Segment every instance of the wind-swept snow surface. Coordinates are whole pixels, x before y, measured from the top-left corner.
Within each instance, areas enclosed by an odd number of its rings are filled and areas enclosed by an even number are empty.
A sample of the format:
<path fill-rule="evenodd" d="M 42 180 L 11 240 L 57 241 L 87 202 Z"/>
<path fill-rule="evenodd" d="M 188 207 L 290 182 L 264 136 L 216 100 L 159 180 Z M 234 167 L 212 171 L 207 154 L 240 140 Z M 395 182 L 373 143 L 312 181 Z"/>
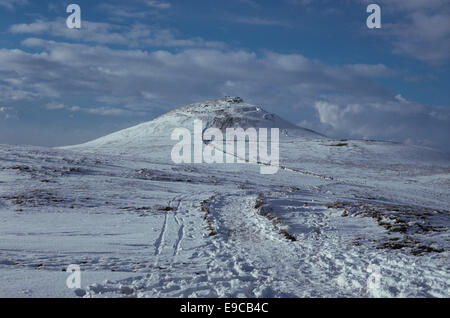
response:
<path fill-rule="evenodd" d="M 238 98 L 227 98 L 190 105 L 170 112 L 154 120 L 81 145 L 59 149 L 4 145 L 0 146 L 0 296 L 23 297 L 51 296 L 70 297 L 398 297 L 449 297 L 450 157 L 446 152 L 398 144 L 370 141 L 333 140 L 294 125 Z M 179 127 L 191 129 L 194 119 L 202 120 L 208 128 L 253 127 L 280 128 L 280 171 L 273 175 L 261 175 L 258 164 L 174 164 L 170 159 L 170 151 L 175 142 L 170 139 L 172 129 Z M 66 268 L 70 263 L 81 266 L 81 290 L 71 290 L 66 287 Z"/>

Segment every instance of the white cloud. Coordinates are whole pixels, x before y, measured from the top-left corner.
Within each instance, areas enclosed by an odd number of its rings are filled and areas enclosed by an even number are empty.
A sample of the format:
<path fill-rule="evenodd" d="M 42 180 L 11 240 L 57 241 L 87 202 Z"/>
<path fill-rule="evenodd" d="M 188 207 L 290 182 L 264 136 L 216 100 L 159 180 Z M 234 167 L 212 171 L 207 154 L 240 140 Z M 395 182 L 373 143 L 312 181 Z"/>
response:
<path fill-rule="evenodd" d="M 239 17 L 234 17 L 230 19 L 232 21 L 238 23 L 254 25 L 267 26 L 281 26 L 286 27 L 290 25 L 284 21 L 276 20 L 267 18 L 263 18 L 255 16 L 237 16 Z"/>
<path fill-rule="evenodd" d="M 439 64 L 450 61 L 450 11 L 446 12 L 432 13 L 418 12 L 414 12 L 410 14 L 407 21 L 394 24 L 388 26 L 393 38 L 394 48 L 394 52 L 405 55 L 427 62 L 434 64 Z"/>
<path fill-rule="evenodd" d="M 319 100 L 314 105 L 318 115 L 320 123 L 308 126 L 320 129 L 330 136 L 396 141 L 420 144 L 427 146 L 450 148 L 450 142 L 446 136 L 450 136 L 450 110 L 445 107 L 431 107 L 408 101 L 398 94 L 393 100 L 387 100 L 369 101 L 365 100 L 355 101 L 350 98 L 347 102 L 344 97 L 334 101 Z"/>
<path fill-rule="evenodd" d="M 167 2 L 158 1 L 152 0 L 147 0 L 146 2 L 145 0 L 145 4 L 150 7 L 158 9 L 167 9 L 171 8 L 171 4 Z"/>
<path fill-rule="evenodd" d="M 437 64 L 448 63 L 450 59 L 450 6 L 448 0 L 378 0 L 384 16 L 386 14 L 388 23 L 383 23 L 383 30 L 382 34 L 388 38 L 392 43 L 395 53 L 407 56 L 432 64 Z M 366 0 L 361 0 L 367 4 L 372 1 Z"/>
<path fill-rule="evenodd" d="M 59 110 L 67 108 L 66 104 L 53 102 L 51 103 L 46 104 L 45 108 L 48 110 Z"/>
<path fill-rule="evenodd" d="M 34 53 L 18 50 L 0 49 L 0 99 L 8 103 L 17 92 L 35 102 L 53 100 L 45 108 L 107 116 L 118 116 L 146 114 L 205 99 L 228 95 L 241 96 L 268 109 L 295 120 L 295 116 L 302 113 L 309 127 L 335 136 L 346 135 L 354 137 L 376 137 L 402 141 L 408 138 L 430 144 L 444 146 L 449 145 L 449 125 L 447 108 L 431 107 L 410 101 L 377 84 L 374 78 L 395 76 L 396 72 L 383 65 L 363 65 L 331 66 L 298 54 L 282 54 L 271 52 L 226 51 L 215 49 L 186 49 L 175 52 L 112 49 L 107 47 L 65 43 L 29 38 L 22 43 L 27 47 L 31 47 Z M 76 106 L 66 106 L 65 96 L 80 95 L 85 102 Z"/>
<path fill-rule="evenodd" d="M 251 7 L 255 9 L 259 9 L 261 6 L 257 1 L 253 0 L 237 0 L 241 3 Z"/>
<path fill-rule="evenodd" d="M 28 0 L 0 0 L 0 6 L 4 7 L 8 9 L 13 9 L 17 6 L 20 6 L 28 4 Z"/>
<path fill-rule="evenodd" d="M 143 92 L 156 96 L 174 98 L 182 102 L 188 96 L 221 95 L 230 88 L 230 83 L 236 83 L 239 91 L 253 95 L 263 94 L 269 89 L 282 85 L 285 92 L 291 95 L 317 96 L 322 90 L 331 89 L 343 91 L 351 90 L 363 94 L 382 94 L 385 90 L 357 72 L 343 68 L 325 65 L 297 54 L 286 55 L 268 52 L 261 56 L 245 51 L 221 51 L 213 49 L 189 49 L 174 53 L 164 51 L 114 50 L 104 47 L 93 47 L 76 44 L 60 43 L 33 38 L 29 38 L 22 43 L 30 47 L 42 49 L 41 53 L 30 54 L 20 50 L 0 50 L 0 72 L 9 73 L 8 79 L 22 79 L 20 84 L 7 86 L 24 90 L 31 96 L 38 93 L 42 96 L 51 96 L 64 94 L 73 90 L 100 95 L 113 91 L 114 96 L 124 97 L 143 96 Z M 174 89 L 178 94 L 173 94 Z"/>
<path fill-rule="evenodd" d="M 450 6 L 448 0 L 380 0 L 375 1 L 371 0 L 350 0 L 345 4 L 357 10 L 363 10 L 363 7 L 374 2 L 380 5 L 382 12 L 382 28 L 375 33 L 370 31 L 370 34 L 378 34 L 383 36 L 390 43 L 392 51 L 397 54 L 410 57 L 427 63 L 436 65 L 448 63 L 450 60 Z M 328 7 L 335 1 L 325 0 L 319 0 L 315 1 L 307 0 L 285 0 L 289 3 L 307 6 L 318 3 Z"/>
<path fill-rule="evenodd" d="M 4 120 L 13 119 L 17 119 L 17 113 L 14 108 L 10 107 L 2 106 L 0 108 L 0 119 L 6 119 Z"/>
<path fill-rule="evenodd" d="M 378 0 L 378 2 L 385 6 L 387 10 L 392 11 L 394 10 L 397 11 L 424 10 L 427 10 L 443 8 L 448 4 L 448 0 L 394 0 L 396 1 L 388 0 Z M 373 3 L 373 0 L 362 0 L 364 3 Z M 356 0 L 357 1 L 361 1 L 361 0 Z"/>
<path fill-rule="evenodd" d="M 385 65 L 383 64 L 376 64 L 372 65 L 366 64 L 353 64 L 345 66 L 354 73 L 364 77 L 371 77 L 375 78 L 390 77 L 398 74 L 396 72 Z"/>
<path fill-rule="evenodd" d="M 99 5 L 99 9 L 105 12 L 110 20 L 117 21 L 123 21 L 127 19 L 139 19 L 150 18 L 158 16 L 158 11 L 151 9 L 144 9 L 141 7 L 136 7 L 129 4 L 129 3 L 125 4 L 101 3 Z"/>
<path fill-rule="evenodd" d="M 38 35 L 45 34 L 81 42 L 86 42 L 107 45 L 105 44 L 121 45 L 129 47 L 145 47 L 149 46 L 166 47 L 224 47 L 224 43 L 206 41 L 200 38 L 178 39 L 173 30 L 156 28 L 146 25 L 137 23 L 127 27 L 115 24 L 98 22 L 94 22 L 83 20 L 83 24 L 81 29 L 70 29 L 66 27 L 66 21 L 61 18 L 53 21 L 37 20 L 35 22 L 27 24 L 17 24 L 13 25 L 9 28 L 9 32 L 15 34 L 33 34 Z"/>
<path fill-rule="evenodd" d="M 125 110 L 121 108 L 107 107 L 88 107 L 70 106 L 63 103 L 57 102 L 46 103 L 45 108 L 50 111 L 65 110 L 71 112 L 82 112 L 95 115 L 106 116 L 112 116 L 135 115 L 140 113 Z M 0 107 L 0 113 L 2 110 Z"/>

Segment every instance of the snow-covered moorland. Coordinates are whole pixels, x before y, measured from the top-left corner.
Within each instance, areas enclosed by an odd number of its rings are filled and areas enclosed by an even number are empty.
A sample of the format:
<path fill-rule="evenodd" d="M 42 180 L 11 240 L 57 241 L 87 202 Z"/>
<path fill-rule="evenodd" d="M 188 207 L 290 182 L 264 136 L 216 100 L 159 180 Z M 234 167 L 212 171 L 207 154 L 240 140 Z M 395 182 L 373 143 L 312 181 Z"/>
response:
<path fill-rule="evenodd" d="M 225 98 L 191 105 L 171 111 L 151 121 L 84 144 L 58 149 L 23 146 L 0 145 L 0 297 L 333 297 L 450 297 L 449 255 L 450 251 L 450 156 L 448 152 L 388 142 L 345 140 L 334 140 L 294 125 L 238 98 Z M 170 138 L 172 130 L 178 127 L 191 128 L 194 119 L 202 120 L 208 128 L 251 127 L 280 128 L 280 170 L 275 175 L 262 175 L 258 164 L 173 164 L 170 155 L 175 141 Z M 81 268 L 81 289 L 73 290 L 66 287 L 66 267 L 77 263 Z"/>

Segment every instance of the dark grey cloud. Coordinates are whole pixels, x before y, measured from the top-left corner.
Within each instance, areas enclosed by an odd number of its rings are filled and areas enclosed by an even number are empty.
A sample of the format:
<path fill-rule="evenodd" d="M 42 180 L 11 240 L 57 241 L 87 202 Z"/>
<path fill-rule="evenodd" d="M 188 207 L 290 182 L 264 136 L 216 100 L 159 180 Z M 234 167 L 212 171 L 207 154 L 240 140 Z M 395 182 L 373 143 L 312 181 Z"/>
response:
<path fill-rule="evenodd" d="M 4 75 L 3 82 L 9 82 L 5 87 L 4 98 L 20 89 L 24 94 L 16 96 L 16 99 L 38 96 L 57 97 L 70 91 L 77 91 L 94 94 L 97 96 L 140 97 L 147 100 L 165 98 L 175 95 L 177 100 L 182 101 L 188 96 L 204 96 L 206 92 L 217 95 L 236 90 L 253 95 L 263 94 L 268 88 L 275 87 L 287 95 L 296 94 L 313 97 L 326 90 L 351 92 L 355 95 L 386 95 L 390 93 L 370 79 L 373 77 L 388 76 L 393 72 L 384 65 L 350 65 L 342 67 L 326 65 L 297 54 L 282 54 L 267 52 L 261 54 L 245 51 L 226 51 L 214 49 L 187 49 L 174 53 L 168 51 L 116 50 L 101 46 L 63 43 L 35 38 L 29 38 L 23 41 L 24 46 L 42 51 L 32 54 L 22 50 L 0 50 L 1 71 Z"/>

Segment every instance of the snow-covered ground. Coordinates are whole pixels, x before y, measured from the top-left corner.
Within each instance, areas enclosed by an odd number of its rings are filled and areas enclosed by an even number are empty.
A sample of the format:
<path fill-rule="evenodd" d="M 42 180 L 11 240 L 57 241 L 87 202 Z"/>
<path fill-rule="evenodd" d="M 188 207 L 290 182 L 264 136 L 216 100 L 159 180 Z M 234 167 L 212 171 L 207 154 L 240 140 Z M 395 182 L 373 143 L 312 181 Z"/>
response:
<path fill-rule="evenodd" d="M 187 106 L 168 113 L 154 120 L 81 145 L 57 149 L 23 146 L 0 145 L 0 297 L 199 297 L 450 297 L 450 239 L 448 230 L 450 223 L 450 156 L 448 152 L 393 143 L 371 141 L 333 140 L 293 125 L 257 107 L 235 99 L 221 99 Z M 169 157 L 174 143 L 170 138 L 172 130 L 178 127 L 192 128 L 193 119 L 201 119 L 209 127 L 278 127 L 283 132 L 280 138 L 280 171 L 273 175 L 262 175 L 258 164 L 174 164 Z M 66 267 L 77 263 L 81 268 L 81 291 L 66 288 Z"/>

